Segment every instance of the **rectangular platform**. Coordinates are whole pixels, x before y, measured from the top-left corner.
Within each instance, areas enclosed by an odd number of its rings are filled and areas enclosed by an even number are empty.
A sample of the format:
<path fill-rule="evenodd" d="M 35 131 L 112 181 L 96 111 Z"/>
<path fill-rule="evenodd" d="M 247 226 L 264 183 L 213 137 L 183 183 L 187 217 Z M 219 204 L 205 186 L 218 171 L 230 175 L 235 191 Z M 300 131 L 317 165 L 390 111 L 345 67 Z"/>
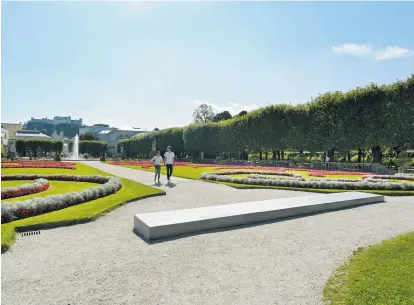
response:
<path fill-rule="evenodd" d="M 384 196 L 367 193 L 357 192 L 345 192 L 343 193 L 323 194 L 258 201 L 197 208 L 150 213 L 134 215 L 134 231 L 145 239 L 150 240 L 168 237 L 189 233 L 214 229 L 248 224 L 278 219 L 351 207 L 382 202 L 386 201 Z"/>

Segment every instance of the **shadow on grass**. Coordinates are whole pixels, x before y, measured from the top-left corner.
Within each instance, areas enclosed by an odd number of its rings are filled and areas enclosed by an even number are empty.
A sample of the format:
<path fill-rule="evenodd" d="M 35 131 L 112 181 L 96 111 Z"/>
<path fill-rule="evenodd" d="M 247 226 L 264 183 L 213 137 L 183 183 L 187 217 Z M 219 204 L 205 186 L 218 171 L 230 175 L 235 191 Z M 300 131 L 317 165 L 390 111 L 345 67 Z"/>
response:
<path fill-rule="evenodd" d="M 199 235 L 212 234 L 216 233 L 249 228 L 270 224 L 282 222 L 312 216 L 340 211 L 348 210 L 370 205 L 374 205 L 385 202 L 380 202 L 363 204 L 356 206 L 347 207 L 319 212 L 315 212 L 296 216 L 287 217 L 271 220 L 255 222 L 253 223 L 219 228 L 203 230 L 195 232 L 181 234 L 174 236 L 156 239 L 154 240 L 148 240 L 142 235 L 134 229 L 131 231 L 149 245 L 153 245 L 185 238 Z"/>

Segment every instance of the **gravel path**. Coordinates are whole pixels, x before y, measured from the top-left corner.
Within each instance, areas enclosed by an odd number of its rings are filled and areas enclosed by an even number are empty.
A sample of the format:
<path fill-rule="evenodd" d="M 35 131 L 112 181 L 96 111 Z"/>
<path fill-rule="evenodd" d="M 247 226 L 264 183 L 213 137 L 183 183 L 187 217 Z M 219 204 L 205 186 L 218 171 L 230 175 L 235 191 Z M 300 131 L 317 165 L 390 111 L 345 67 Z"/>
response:
<path fill-rule="evenodd" d="M 166 189 L 168 195 L 130 203 L 91 223 L 42 231 L 40 235 L 19 238 L 10 251 L 2 255 L 2 304 L 38 305 L 179 304 L 226 304 L 286 304 L 299 305 L 322 304 L 321 298 L 323 286 L 335 268 L 346 260 L 357 247 L 369 245 L 414 229 L 414 197 L 388 197 L 385 203 L 266 224 L 221 231 L 155 243 L 150 245 L 132 233 L 133 214 L 137 213 L 232 203 L 245 201 L 308 195 L 302 192 L 271 190 L 238 190 L 222 185 L 175 178 L 175 187 Z M 151 173 L 93 162 L 86 162 L 100 169 L 147 184 L 152 184 L 153 177 Z"/>

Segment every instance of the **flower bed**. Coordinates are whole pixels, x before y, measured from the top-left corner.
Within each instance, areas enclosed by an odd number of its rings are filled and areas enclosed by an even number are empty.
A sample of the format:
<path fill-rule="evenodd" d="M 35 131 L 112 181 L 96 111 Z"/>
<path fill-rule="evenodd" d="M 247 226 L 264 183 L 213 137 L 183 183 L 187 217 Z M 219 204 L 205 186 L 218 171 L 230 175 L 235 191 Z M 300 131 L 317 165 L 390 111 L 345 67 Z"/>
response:
<path fill-rule="evenodd" d="M 310 172 L 308 175 L 312 177 L 327 177 L 325 175 L 320 173 L 314 172 Z"/>
<path fill-rule="evenodd" d="M 397 174 L 393 175 L 367 175 L 361 178 L 364 179 L 373 179 L 390 180 L 399 180 L 414 181 L 414 176 L 409 174 Z"/>
<path fill-rule="evenodd" d="M 2 189 L 1 190 L 1 200 L 6 199 L 23 196 L 36 193 L 42 192 L 48 189 L 49 188 L 49 184 L 47 180 L 42 178 L 34 180 L 34 183 L 20 185 L 20 186 Z"/>
<path fill-rule="evenodd" d="M 349 180 L 343 179 L 312 179 L 301 177 L 297 179 L 287 179 L 282 176 L 276 178 L 270 177 L 262 177 L 263 174 L 271 175 L 271 172 L 264 172 L 250 171 L 249 174 L 259 174 L 258 176 L 245 178 L 233 177 L 228 175 L 240 174 L 240 171 L 225 171 L 227 172 L 205 173 L 201 174 L 200 178 L 206 180 L 253 185 L 273 186 L 299 188 L 320 189 L 333 189 L 356 190 L 414 190 L 414 183 L 385 181 L 376 181 L 373 179 Z M 243 173 L 247 173 L 245 170 Z"/>
<path fill-rule="evenodd" d="M 75 167 L 76 163 L 72 162 L 64 162 L 48 161 L 42 162 L 44 161 L 24 161 L 22 162 L 6 163 L 2 163 L 1 167 L 4 168 L 56 168 L 71 169 L 75 169 Z"/>
<path fill-rule="evenodd" d="M 122 183 L 120 179 L 116 177 L 98 176 L 61 175 L 5 175 L 1 177 L 4 180 L 28 180 L 41 179 L 71 181 L 89 182 L 102 184 L 97 187 L 92 187 L 80 192 L 73 192 L 60 195 L 54 195 L 42 198 L 35 198 L 23 201 L 18 201 L 2 204 L 1 215 L 1 220 L 3 224 L 9 222 L 46 213 L 66 208 L 75 205 L 107 196 L 115 193 L 122 188 Z"/>
<path fill-rule="evenodd" d="M 148 160 L 143 160 L 145 161 L 109 161 L 108 164 L 115 165 L 124 165 L 141 166 L 153 166 L 154 164 Z M 185 166 L 191 164 L 190 162 L 174 162 L 174 165 L 177 166 Z"/>
<path fill-rule="evenodd" d="M 242 170 L 240 169 L 255 170 L 265 170 L 277 172 L 282 172 L 287 170 L 289 168 L 279 167 L 260 166 L 246 166 L 238 165 L 220 166 L 214 166 L 213 164 L 214 170 L 219 170 L 226 169 L 228 170 L 233 169 Z"/>
<path fill-rule="evenodd" d="M 330 170 L 321 170 L 313 169 L 295 168 L 288 168 L 288 170 L 301 171 L 305 171 L 309 173 L 324 175 L 368 175 L 373 174 L 371 173 L 364 172 L 350 171 Z"/>

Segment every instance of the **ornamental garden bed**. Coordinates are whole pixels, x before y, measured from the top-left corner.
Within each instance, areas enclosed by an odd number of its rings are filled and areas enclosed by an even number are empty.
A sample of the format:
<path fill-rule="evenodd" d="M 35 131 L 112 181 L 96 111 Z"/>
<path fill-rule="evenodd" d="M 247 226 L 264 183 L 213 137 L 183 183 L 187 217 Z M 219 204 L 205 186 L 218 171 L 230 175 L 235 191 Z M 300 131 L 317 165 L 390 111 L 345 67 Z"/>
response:
<path fill-rule="evenodd" d="M 25 196 L 25 195 L 37 193 L 42 192 L 48 189 L 49 188 L 49 184 L 48 180 L 40 178 L 41 179 L 37 179 L 31 184 L 25 184 L 14 187 L 7 188 L 1 189 L 1 198 L 2 200 L 16 197 Z"/>
<path fill-rule="evenodd" d="M 340 191 L 353 190 L 373 191 L 377 193 L 383 191 L 389 194 L 393 191 L 400 193 L 405 192 L 410 195 L 414 195 L 414 183 L 408 181 L 408 178 L 403 180 L 401 176 L 371 176 L 364 179 L 330 179 L 306 178 L 301 175 L 293 173 L 289 175 L 285 172 L 259 171 L 235 171 L 215 172 L 208 172 L 201 174 L 200 178 L 209 181 L 220 182 L 243 185 L 269 187 L 277 187 L 293 189 L 311 190 L 336 190 Z M 239 177 L 234 175 L 248 174 L 248 177 Z"/>
<path fill-rule="evenodd" d="M 3 163 L 1 164 L 1 168 L 56 168 L 71 169 L 75 169 L 76 163 L 72 162 L 49 161 L 18 161 L 20 162 L 7 163 Z"/>
<path fill-rule="evenodd" d="M 10 185 L 21 182 L 26 183 L 36 179 L 46 178 L 50 185 L 49 189 L 43 192 L 25 196 L 31 198 L 29 206 L 30 211 L 28 216 L 15 208 L 16 203 L 27 201 L 19 198 L 12 198 L 2 201 L 2 218 L 5 205 L 8 215 L 4 217 L 24 217 L 19 219 L 4 223 L 2 219 L 2 253 L 11 247 L 16 237 L 16 231 L 20 232 L 30 230 L 36 230 L 76 224 L 91 221 L 124 204 L 133 201 L 154 196 L 165 195 L 164 191 L 123 178 L 119 178 L 83 164 L 76 164 L 76 169 L 72 172 L 76 176 L 76 181 L 72 181 L 69 177 L 74 175 L 65 175 L 68 169 L 60 168 L 9 168 L 1 170 L 3 175 L 12 179 L 26 179 L 2 181 L 2 185 Z M 114 193 L 101 197 L 104 192 L 112 190 L 113 185 L 103 186 L 110 181 L 121 181 L 122 187 Z M 52 207 L 60 207 L 60 201 L 56 199 L 69 197 L 66 202 L 73 205 L 52 211 L 48 210 Z M 54 186 L 53 196 L 42 197 Z M 93 183 L 83 182 L 86 176 L 93 177 Z M 50 203 L 47 207 L 39 206 L 39 202 Z M 81 203 L 75 203 L 86 198 L 92 200 Z M 63 179 L 63 181 L 51 180 L 53 177 Z M 68 195 L 68 193 L 81 193 L 81 195 Z M 42 211 L 46 213 L 39 214 Z"/>
<path fill-rule="evenodd" d="M 26 180 L 43 179 L 48 184 L 47 180 L 74 181 L 100 183 L 99 187 L 92 187 L 79 192 L 66 193 L 62 195 L 54 195 L 42 198 L 35 198 L 22 201 L 18 201 L 2 204 L 1 215 L 2 224 L 17 220 L 47 213 L 58 210 L 107 196 L 115 193 L 122 188 L 122 183 L 120 179 L 116 177 L 100 176 L 60 175 L 5 175 L 1 177 L 3 181 L 12 180 Z"/>

